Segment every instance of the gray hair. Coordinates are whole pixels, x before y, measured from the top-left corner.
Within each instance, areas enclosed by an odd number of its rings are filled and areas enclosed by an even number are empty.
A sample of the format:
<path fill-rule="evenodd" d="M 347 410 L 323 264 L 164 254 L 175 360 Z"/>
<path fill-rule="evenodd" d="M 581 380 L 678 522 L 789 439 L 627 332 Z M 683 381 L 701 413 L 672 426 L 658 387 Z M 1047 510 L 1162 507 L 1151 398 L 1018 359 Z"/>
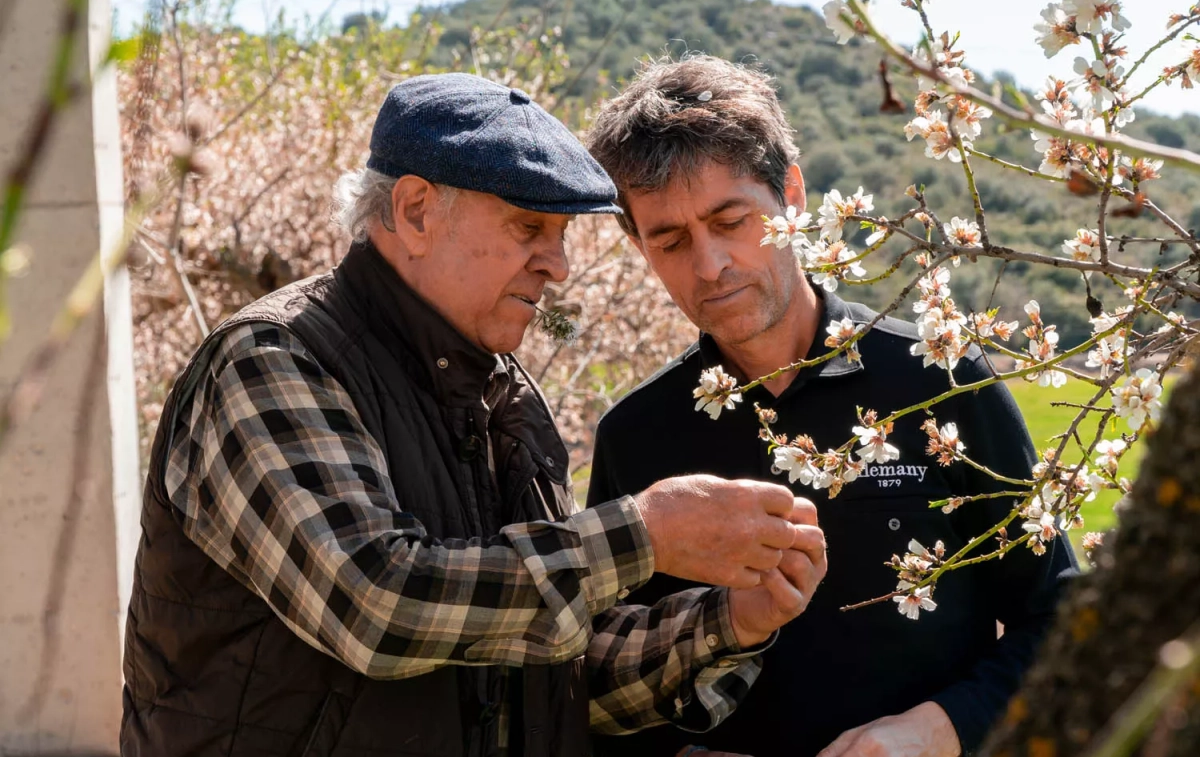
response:
<path fill-rule="evenodd" d="M 335 185 L 333 214 L 335 222 L 357 242 L 365 242 L 377 223 L 389 231 L 395 231 L 392 195 L 397 179 L 368 168 L 346 172 L 340 177 Z M 438 211 L 449 212 L 458 194 L 457 189 L 446 185 L 436 185 L 439 190 Z"/>

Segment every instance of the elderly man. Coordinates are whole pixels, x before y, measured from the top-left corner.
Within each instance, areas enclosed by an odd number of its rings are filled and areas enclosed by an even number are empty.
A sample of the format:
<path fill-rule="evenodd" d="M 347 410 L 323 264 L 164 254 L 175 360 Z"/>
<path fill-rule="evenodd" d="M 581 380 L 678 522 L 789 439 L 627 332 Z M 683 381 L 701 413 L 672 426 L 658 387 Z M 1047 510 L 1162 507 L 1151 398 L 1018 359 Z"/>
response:
<path fill-rule="evenodd" d="M 876 317 L 869 309 L 821 291 L 806 279 L 790 247 L 762 246 L 762 219 L 805 207 L 805 191 L 791 132 L 766 75 L 707 56 L 654 64 L 598 112 L 588 139 L 591 151 L 617 183 L 625 213 L 619 220 L 685 315 L 702 331 L 698 342 L 609 411 L 599 425 L 589 499 L 597 504 L 685 471 L 779 481 L 751 410 L 725 411 L 715 421 L 695 410 L 692 394 L 704 369 L 719 364 L 742 381 L 767 375 L 783 365 L 825 354 L 824 338 L 834 322 L 866 325 Z M 1008 488 L 962 463 L 942 469 L 926 454 L 920 416 L 901 419 L 888 439 L 901 455 L 895 465 L 870 467 L 833 500 L 812 491 L 833 557 L 833 569 L 807 613 L 790 623 L 764 657 L 764 672 L 736 713 L 704 738 L 704 744 L 763 757 L 951 757 L 972 752 L 1005 706 L 1052 616 L 1058 578 L 1074 569 L 1072 551 L 1060 537 L 1041 558 L 1022 548 L 997 561 L 948 574 L 938 585 L 936 610 L 909 621 L 891 602 L 844 613 L 839 607 L 892 592 L 896 576 L 882 564 L 914 538 L 930 547 L 940 540 L 953 552 L 1009 514 L 1011 499 L 978 500 L 946 516 L 929 501 Z M 840 356 L 796 373 L 786 373 L 744 394 L 744 406 L 758 404 L 777 413 L 776 433 L 809 434 L 821 450 L 842 446 L 856 422 L 858 406 L 886 413 L 932 398 L 948 388 L 946 372 L 924 369 L 908 352 L 919 339 L 914 325 L 887 317 L 859 342 L 860 362 Z M 938 422 L 957 422 L 968 455 L 1002 475 L 1028 479 L 1036 456 L 1018 410 L 1002 384 L 937 405 Z M 646 757 L 673 753 L 696 738 L 673 728 L 656 728 L 628 738 L 603 739 L 597 754 Z M 658 576 L 630 599 L 649 603 L 695 584 Z M 975 349 L 955 369 L 959 386 L 991 376 L 983 356 Z"/>
<path fill-rule="evenodd" d="M 615 187 L 570 133 L 522 93 L 467 75 L 412 78 L 391 90 L 375 124 L 367 168 L 342 181 L 343 217 L 356 241 L 335 272 L 286 287 L 243 310 L 213 332 L 178 379 L 166 404 L 152 451 L 126 646 L 122 752 L 126 755 L 384 756 L 587 755 L 589 726 L 615 733 L 665 721 L 704 730 L 727 716 L 759 671 L 757 655 L 774 630 L 802 611 L 824 572 L 823 540 L 811 506 L 780 486 L 699 476 L 676 478 L 579 513 L 571 499 L 566 452 L 538 387 L 509 354 L 521 341 L 546 283 L 568 275 L 562 236 L 572 214 L 614 212 Z M 655 571 L 735 588 L 693 590 L 646 607 L 617 604 Z"/>

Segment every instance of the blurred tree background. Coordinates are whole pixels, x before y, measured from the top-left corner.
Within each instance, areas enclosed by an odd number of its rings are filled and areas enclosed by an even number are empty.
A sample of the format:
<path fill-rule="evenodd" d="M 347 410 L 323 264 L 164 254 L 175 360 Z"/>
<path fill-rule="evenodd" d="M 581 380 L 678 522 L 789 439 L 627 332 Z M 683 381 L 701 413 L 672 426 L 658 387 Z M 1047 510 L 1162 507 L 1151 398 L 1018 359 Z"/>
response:
<path fill-rule="evenodd" d="M 361 166 L 377 107 L 390 85 L 409 75 L 450 70 L 471 71 L 524 89 L 581 134 L 600 100 L 616 93 L 647 57 L 703 51 L 768 70 L 797 134 L 812 210 L 830 189 L 873 192 L 877 211 L 893 218 L 909 206 L 903 192 L 910 183 L 926 187 L 927 200 L 943 219 L 973 214 L 961 169 L 926 157 L 922 140 L 906 142 L 902 129 L 913 113 L 884 114 L 879 49 L 858 40 L 840 47 L 812 9 L 752 0 L 467 0 L 397 19 L 366 12 L 298 24 L 281 15 L 266 34 L 249 33 L 230 24 L 234 1 L 171 4 L 123 45 L 121 96 L 128 197 L 160 183 L 181 136 L 199 124 L 204 131 L 194 146 L 209 162 L 142 223 L 130 257 L 135 276 L 137 363 L 144 439 L 152 433 L 163 397 L 205 330 L 272 288 L 326 269 L 340 259 L 346 242 L 330 221 L 331 194 L 339 173 Z M 521 353 L 547 387 L 571 449 L 583 480 L 595 421 L 612 402 L 689 343 L 695 334 L 611 223 L 598 219 L 577 224 L 571 238 L 573 278 L 549 299 L 579 316 L 584 334 L 578 345 L 562 349 L 534 336 Z M 1053 254 L 1094 214 L 1094 198 L 1072 196 L 1060 183 L 1015 180 L 1012 172 L 978 159 L 976 173 L 994 239 L 1015 248 Z M 1023 303 L 1037 298 L 1047 322 L 1057 323 L 1063 349 L 1083 341 L 1090 332 L 1082 278 L 1074 271 L 986 260 L 955 272 L 955 296 L 965 311 L 998 304 L 1004 319 L 1020 318 Z M 1200 209 L 1189 200 L 1200 186 L 1200 175 L 1170 169 L 1149 190 L 1152 199 L 1190 228 L 1200 227 Z M 1126 133 L 1163 144 L 1200 150 L 1200 118 L 1141 114 Z M 989 122 L 976 146 L 1003 159 L 1036 168 L 1040 160 L 1029 133 Z M 904 281 L 895 276 L 872 286 L 847 286 L 842 295 L 878 307 L 891 301 Z M 1125 257 L 1134 264 L 1170 263 L 1186 248 L 1131 245 Z M 1119 218 L 1108 229 L 1113 236 L 1146 234 L 1155 228 L 1149 219 Z M 1003 78 L 979 83 L 1011 102 L 1033 97 Z M 1123 299 L 1116 287 L 1097 276 L 1092 289 L 1111 308 Z M 909 104 L 916 92 L 911 80 L 895 78 L 898 99 Z M 869 232 L 847 230 L 859 246 Z"/>
<path fill-rule="evenodd" d="M 646 56 L 700 51 L 762 67 L 776 78 L 779 96 L 795 130 L 812 209 L 830 189 L 853 192 L 860 185 L 875 196 L 876 210 L 893 218 L 905 207 L 904 188 L 910 184 L 925 185 L 929 203 L 945 220 L 954 215 L 971 217 L 972 206 L 962 173 L 956 166 L 925 158 L 923 141 L 905 142 L 902 128 L 914 114 L 881 114 L 880 50 L 857 39 L 839 47 L 820 16 L 810 8 L 772 4 L 766 0 L 562 0 L 548 5 L 540 0 L 467 0 L 439 12 L 444 29 L 434 59 L 449 62 L 470 46 L 472 30 L 501 18 L 518 26 L 559 25 L 573 70 L 556 94 L 580 104 L 578 127 L 586 127 L 587 106 L 615 93 Z M 1063 240 L 1073 237 L 1081 220 L 1093 217 L 1094 199 L 1070 195 L 1058 184 L 1014 180 L 1010 171 L 976 160 L 981 196 L 996 238 L 1015 248 L 1059 254 Z M 1090 333 L 1081 278 L 1075 273 L 1010 262 L 993 299 L 1013 319 L 1030 297 L 1037 299 L 1048 322 L 1057 323 L 1064 347 L 1079 343 Z M 1168 146 L 1200 150 L 1200 117 L 1189 115 L 1178 118 L 1142 113 L 1124 133 Z M 1191 229 L 1200 228 L 1200 207 L 1190 200 L 1200 189 L 1200 174 L 1168 170 L 1152 190 L 1153 199 Z M 975 146 L 1002 159 L 1036 168 L 1040 160 L 1029 133 L 990 122 Z M 964 307 L 982 308 L 990 300 L 998 265 L 993 261 L 956 272 L 954 293 Z M 877 307 L 890 302 L 903 282 L 891 279 L 878 285 L 851 290 L 849 296 Z M 1124 220 L 1109 234 L 1137 236 L 1153 228 L 1150 221 Z M 916 91 L 911 81 L 899 77 L 895 83 L 900 101 L 910 104 Z M 978 82 L 981 89 L 1005 92 L 1014 82 L 1005 77 Z M 1098 283 L 1098 296 L 1115 301 L 1119 293 Z M 870 232 L 861 231 L 854 240 L 859 246 Z"/>

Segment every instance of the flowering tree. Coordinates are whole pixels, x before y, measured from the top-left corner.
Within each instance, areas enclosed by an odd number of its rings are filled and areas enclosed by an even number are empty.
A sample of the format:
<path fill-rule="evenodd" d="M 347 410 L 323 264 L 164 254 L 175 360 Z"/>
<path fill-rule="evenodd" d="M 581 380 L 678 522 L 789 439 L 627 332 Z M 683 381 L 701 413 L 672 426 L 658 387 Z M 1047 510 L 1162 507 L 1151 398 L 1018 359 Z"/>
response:
<path fill-rule="evenodd" d="M 388 89 L 403 77 L 448 70 L 431 56 L 443 29 L 434 17 L 414 16 L 403 29 L 384 29 L 371 24 L 305 41 L 294 33 L 247 34 L 213 18 L 168 4 L 159 25 L 142 34 L 140 54 L 119 72 L 128 203 L 167 183 L 169 191 L 133 225 L 128 258 L 134 279 L 135 355 L 144 452 L 152 436 L 169 386 L 211 327 L 254 299 L 293 280 L 330 269 L 347 249 L 349 239 L 331 222 L 330 199 L 339 174 L 363 165 L 376 112 Z M 566 284 L 547 287 L 541 324 L 567 339 L 548 339 L 536 332 L 525 340 L 520 355 L 546 392 L 571 452 L 573 468 L 585 467 L 596 422 L 610 404 L 682 349 L 695 336 L 611 219 L 579 218 L 568 231 L 572 273 Z M 552 20 L 543 18 L 534 23 L 474 31 L 466 48 L 452 51 L 448 65 L 522 88 L 568 124 L 579 116 L 556 98 L 561 86 L 575 75 Z M 181 167 L 165 181 L 164 166 Z"/>
<path fill-rule="evenodd" d="M 817 364 L 840 354 L 858 361 L 857 342 L 886 315 L 902 310 L 911 292 L 920 340 L 911 351 L 928 369 L 947 372 L 950 388 L 941 395 L 909 407 L 864 409 L 841 446 L 821 451 L 808 436 L 787 437 L 773 432 L 774 412 L 757 407 L 763 439 L 780 475 L 835 496 L 870 465 L 900 457 L 888 437 L 899 418 L 926 413 L 927 453 L 943 466 L 971 465 L 1001 482 L 1003 490 L 930 502 L 947 513 L 983 498 L 1010 497 L 1015 503 L 1008 516 L 952 554 L 940 543 L 926 546 L 911 540 L 907 553 L 890 559 L 898 580 L 895 591 L 854 606 L 891 601 L 910 619 L 934 609 L 937 581 L 948 572 L 1023 548 L 1042 554 L 1059 532 L 1084 526 L 1080 508 L 1103 489 L 1131 490 L 1130 482 L 1118 476 L 1118 464 L 1136 440 L 1153 429 L 1160 419 L 1164 376 L 1186 358 L 1200 332 L 1184 313 L 1199 297 L 1200 240 L 1150 199 L 1146 187 L 1168 165 L 1200 169 L 1200 155 L 1131 139 L 1120 133 L 1135 118 L 1132 106 L 1160 85 L 1189 87 L 1200 72 L 1200 49 L 1165 69 L 1145 90 L 1131 91 L 1130 78 L 1153 53 L 1200 21 L 1200 4 L 1169 18 L 1164 38 L 1129 66 L 1121 34 L 1129 25 L 1120 2 L 1073 0 L 1048 4 L 1034 30 L 1048 58 L 1066 51 L 1079 52 L 1072 81 L 1050 78 L 1037 94 L 1038 108 L 1016 94 L 1007 101 L 980 91 L 955 36 L 934 27 L 925 0 L 903 0 L 921 20 L 925 38 L 911 51 L 899 47 L 876 26 L 863 0 L 835 0 L 824 5 L 826 23 L 842 45 L 858 37 L 879 46 L 896 71 L 916 81 L 915 116 L 903 127 L 907 140 L 923 139 L 927 158 L 952 164 L 964 175 L 975 213 L 946 220 L 927 202 L 922 186 L 908 186 L 909 208 L 895 219 L 874 214 L 874 198 L 860 187 L 852 195 L 830 190 L 815 216 L 789 208 L 784 216 L 765 218 L 764 246 L 791 247 L 815 284 L 832 293 L 841 286 L 868 286 L 896 276 L 906 279 L 898 297 L 865 327 L 847 320 L 830 326 L 824 342 L 834 350 L 815 360 L 802 360 L 741 386 L 718 366 L 705 372 L 695 393 L 698 408 L 714 417 L 736 406 L 745 391 L 781 374 Z M 954 424 L 936 421 L 938 405 L 949 398 L 1014 378 L 1057 389 L 1072 381 L 1090 385 L 1091 395 L 1025 480 L 999 476 L 972 459 Z M 991 259 L 1077 271 L 1092 324 L 1092 335 L 1080 344 L 1062 348 L 1055 325 L 1044 322 L 1037 301 L 1027 302 L 1022 313 L 1003 313 L 989 305 L 975 312 L 957 305 L 951 288 L 956 269 Z M 1060 183 L 1064 191 L 1096 198 L 1095 214 L 1054 254 L 1008 246 L 988 232 L 986 200 L 975 181 L 977 162 L 998 164 L 1016 179 Z M 1041 161 L 1036 168 L 1003 160 L 975 146 L 989 118 L 1030 130 L 1030 157 Z M 952 371 L 973 345 L 1014 367 L 970 384 L 956 384 Z M 1154 218 L 1161 236 L 1120 234 L 1121 218 Z M 1149 244 L 1163 252 L 1160 265 L 1143 266 L 1126 251 Z M 884 64 L 885 112 L 906 111 L 891 89 Z M 871 230 L 861 250 L 850 247 L 846 226 Z M 1101 282 L 1123 302 L 1106 308 L 1099 296 Z M 1088 532 L 1082 543 L 1089 552 L 1102 541 L 1102 534 Z M 881 260 L 881 270 L 872 276 L 870 263 Z"/>

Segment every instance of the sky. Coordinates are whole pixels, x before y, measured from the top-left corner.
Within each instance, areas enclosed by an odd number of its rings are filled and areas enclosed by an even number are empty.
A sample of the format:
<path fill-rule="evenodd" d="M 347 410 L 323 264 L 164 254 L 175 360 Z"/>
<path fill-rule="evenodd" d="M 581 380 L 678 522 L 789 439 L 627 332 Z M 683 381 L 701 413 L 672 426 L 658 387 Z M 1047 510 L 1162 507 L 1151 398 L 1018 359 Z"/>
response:
<path fill-rule="evenodd" d="M 1071 79 L 1076 48 L 1068 48 L 1049 61 L 1035 41 L 1034 27 L 1047 0 L 1006 0 L 1002 3 L 985 3 L 980 0 L 928 0 L 927 11 L 935 31 L 961 32 L 960 49 L 966 51 L 965 65 L 986 76 L 1005 70 L 1023 87 L 1038 88 L 1049 74 Z M 315 19 L 330 9 L 330 16 L 335 22 L 351 12 L 384 10 L 389 20 L 403 20 L 419 5 L 418 0 L 237 0 L 233 20 L 251 30 L 263 30 L 267 18 L 274 18 L 284 6 L 291 18 L 308 14 Z M 1134 60 L 1162 36 L 1169 15 L 1186 10 L 1193 0 L 1125 0 L 1123 14 L 1133 23 L 1124 40 Z M 919 20 L 914 12 L 902 7 L 899 0 L 874 0 L 870 5 L 872 15 L 895 40 L 911 45 L 920 38 Z M 1142 101 L 1147 109 L 1170 115 L 1200 112 L 1200 88 L 1185 91 L 1177 85 L 1158 89 Z M 1135 77 L 1133 87 L 1138 90 L 1154 79 L 1162 68 L 1182 61 L 1189 44 L 1178 40 L 1152 56 Z M 142 13 L 148 0 L 111 0 L 117 16 L 118 29 L 125 29 Z M 782 0 L 790 4 L 806 5 L 819 10 L 825 0 Z"/>

